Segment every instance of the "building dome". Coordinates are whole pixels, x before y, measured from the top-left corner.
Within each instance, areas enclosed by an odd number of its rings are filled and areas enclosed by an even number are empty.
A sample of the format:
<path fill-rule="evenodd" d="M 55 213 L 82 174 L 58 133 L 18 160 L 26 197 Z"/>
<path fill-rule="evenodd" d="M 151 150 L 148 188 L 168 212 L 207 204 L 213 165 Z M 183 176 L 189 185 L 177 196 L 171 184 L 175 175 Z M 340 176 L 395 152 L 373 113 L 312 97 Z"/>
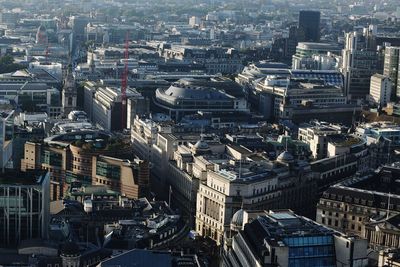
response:
<path fill-rule="evenodd" d="M 204 150 L 209 148 L 208 143 L 203 140 L 199 140 L 199 142 L 198 140 L 194 146 L 195 149 L 198 150 L 196 149 Z"/>
<path fill-rule="evenodd" d="M 286 163 L 289 162 L 293 161 L 294 159 L 293 155 L 289 152 L 287 151 L 282 152 L 277 158 L 277 161 L 284 162 Z"/>
<path fill-rule="evenodd" d="M 67 241 L 62 247 L 61 252 L 61 256 L 68 257 L 76 257 L 80 255 L 80 250 L 78 245 L 70 240 L 71 241 Z"/>
<path fill-rule="evenodd" d="M 245 210 L 241 209 L 237 211 L 236 211 L 233 216 L 230 224 L 231 230 L 238 231 L 243 228 L 244 215 L 244 211 Z"/>

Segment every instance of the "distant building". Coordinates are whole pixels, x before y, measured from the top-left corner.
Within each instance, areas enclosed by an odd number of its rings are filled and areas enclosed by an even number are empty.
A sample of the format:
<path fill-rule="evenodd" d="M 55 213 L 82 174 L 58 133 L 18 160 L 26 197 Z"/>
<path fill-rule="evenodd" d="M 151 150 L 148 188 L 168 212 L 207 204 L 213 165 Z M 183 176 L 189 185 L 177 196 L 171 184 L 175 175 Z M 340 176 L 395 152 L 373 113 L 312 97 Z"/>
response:
<path fill-rule="evenodd" d="M 363 35 L 357 32 L 351 32 L 346 34 L 345 39 L 345 47 L 342 51 L 342 57 L 343 57 L 341 70 L 345 78 L 345 94 L 350 99 L 365 99 L 369 92 L 371 76 L 376 73 L 381 73 L 380 58 L 377 51 L 369 43 L 369 36 Z"/>
<path fill-rule="evenodd" d="M 254 89 L 249 97 L 258 105 L 258 110 L 266 119 L 285 120 L 291 120 L 298 123 L 305 122 L 315 119 L 327 121 L 337 121 L 342 119 L 344 123 L 350 123 L 352 118 L 351 113 L 360 112 L 360 108 L 353 104 L 348 104 L 346 97 L 341 86 L 337 84 L 330 84 L 325 80 L 305 77 L 303 78 L 296 78 L 274 75 L 269 75 L 261 79 L 258 79 Z M 335 79 L 336 75 L 331 73 L 324 76 Z M 307 76 L 307 72 L 298 74 Z"/>
<path fill-rule="evenodd" d="M 13 149 L 14 129 L 14 110 L 1 110 L 0 125 L 0 167 L 3 173 L 7 165 L 11 163 L 12 159 L 13 152 L 12 147 Z M 12 163 L 11 166 L 12 168 Z"/>
<path fill-rule="evenodd" d="M 391 98 L 392 84 L 389 77 L 379 74 L 375 74 L 371 77 L 370 88 L 370 92 L 369 92 L 372 102 L 382 108 L 385 107 L 390 102 Z"/>
<path fill-rule="evenodd" d="M 331 124 L 323 122 L 316 122 L 313 124 L 305 123 L 300 125 L 298 135 L 299 140 L 309 144 L 310 150 L 311 148 L 312 156 L 316 159 L 321 159 L 327 157 L 328 153 L 328 138 L 330 135 L 334 135 L 343 133 L 346 129 L 346 128 L 340 125 Z"/>
<path fill-rule="evenodd" d="M 16 173 L 5 173 L 0 176 L 0 214 L 2 223 L 0 225 L 0 247 L 8 248 L 17 246 L 22 240 L 29 239 L 44 239 L 48 238 L 48 228 L 50 219 L 49 214 L 50 210 L 49 203 L 50 178 L 49 173 L 45 172 L 35 171 L 36 172 Z"/>
<path fill-rule="evenodd" d="M 193 27 L 198 26 L 200 26 L 201 22 L 201 18 L 199 17 L 193 16 L 189 18 L 189 25 Z"/>
<path fill-rule="evenodd" d="M 400 47 L 391 46 L 387 46 L 386 48 L 385 46 L 384 65 L 383 74 L 388 77 L 390 78 L 392 85 L 392 97 L 396 97 L 399 98 L 400 96 L 400 77 L 399 73 L 400 69 L 400 63 L 399 59 L 400 51 Z"/>
<path fill-rule="evenodd" d="M 77 104 L 77 90 L 74 77 L 73 76 L 72 71 L 72 67 L 70 64 L 68 67 L 66 76 L 64 80 L 64 84 L 62 90 L 62 107 L 64 116 L 68 116 L 68 115 L 71 111 L 76 110 Z"/>
<path fill-rule="evenodd" d="M 196 113 L 200 111 L 205 112 L 212 112 L 216 113 L 221 112 L 227 112 L 248 113 L 249 109 L 247 106 L 247 101 L 243 98 L 235 97 L 221 90 L 215 88 L 203 86 L 198 86 L 189 80 L 181 80 L 172 84 L 168 89 L 157 89 L 156 93 L 155 102 L 156 105 L 169 114 L 169 116 L 179 122 L 184 115 Z"/>
<path fill-rule="evenodd" d="M 296 54 L 292 58 L 292 69 L 322 69 L 317 66 L 314 62 L 312 57 L 315 55 L 326 55 L 330 52 L 336 54 L 340 54 L 341 49 L 337 44 L 321 43 L 299 42 L 296 48 Z"/>
<path fill-rule="evenodd" d="M 150 103 L 149 99 L 143 96 L 133 88 L 126 88 L 127 105 L 126 116 L 123 116 L 122 103 L 122 96 L 121 89 L 116 86 L 107 86 L 92 82 L 87 82 L 84 87 L 84 109 L 87 114 L 90 121 L 91 121 L 96 125 L 108 131 L 119 131 L 125 128 L 130 128 L 136 114 L 148 114 Z M 127 121 L 122 121 L 124 117 Z"/>
<path fill-rule="evenodd" d="M 319 42 L 320 38 L 320 12 L 318 11 L 308 11 L 302 10 L 299 14 L 298 35 L 298 40 L 304 42 Z"/>

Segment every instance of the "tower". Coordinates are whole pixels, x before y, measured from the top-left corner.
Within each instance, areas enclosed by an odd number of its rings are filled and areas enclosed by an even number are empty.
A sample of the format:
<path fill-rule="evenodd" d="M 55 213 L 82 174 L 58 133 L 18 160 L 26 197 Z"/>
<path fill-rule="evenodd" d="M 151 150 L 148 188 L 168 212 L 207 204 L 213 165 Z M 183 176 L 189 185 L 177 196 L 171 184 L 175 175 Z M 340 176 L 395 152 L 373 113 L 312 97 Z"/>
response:
<path fill-rule="evenodd" d="M 72 74 L 72 64 L 69 64 L 64 82 L 63 88 L 62 91 L 62 104 L 63 112 L 64 116 L 66 116 L 72 111 L 76 109 L 77 105 L 77 89 L 76 87 L 75 80 Z"/>
<path fill-rule="evenodd" d="M 318 11 L 306 11 L 302 10 L 304 11 L 300 11 L 299 16 L 299 41 L 306 42 L 319 42 L 320 38 L 320 12 Z"/>

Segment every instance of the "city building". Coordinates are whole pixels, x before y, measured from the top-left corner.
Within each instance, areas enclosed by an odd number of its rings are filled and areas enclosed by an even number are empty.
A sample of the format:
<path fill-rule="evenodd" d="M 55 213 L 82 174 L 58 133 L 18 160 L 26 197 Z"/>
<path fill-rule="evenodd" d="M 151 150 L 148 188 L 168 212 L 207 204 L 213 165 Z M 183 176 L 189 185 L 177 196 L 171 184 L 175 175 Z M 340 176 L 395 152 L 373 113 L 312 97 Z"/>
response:
<path fill-rule="evenodd" d="M 15 172 L 3 173 L 0 177 L 0 212 L 1 216 L 0 235 L 0 247 L 6 248 L 15 247 L 23 240 L 28 239 L 44 239 L 48 238 L 48 227 L 50 219 L 49 214 L 50 210 L 49 206 L 50 188 L 50 176 L 48 172 L 35 171 L 22 173 Z"/>
<path fill-rule="evenodd" d="M 169 88 L 165 89 L 160 88 L 156 90 L 155 104 L 165 112 L 172 118 L 178 121 L 185 115 L 200 112 L 211 112 L 215 113 L 222 112 L 227 112 L 248 113 L 249 111 L 246 100 L 243 98 L 238 98 L 233 96 L 222 90 L 211 87 L 198 86 L 189 80 L 180 80 L 177 82 L 172 84 Z"/>
<path fill-rule="evenodd" d="M 222 266 L 226 267 L 237 266 L 283 266 L 281 267 L 302 266 L 368 266 L 367 249 L 367 244 L 366 240 L 353 236 L 347 236 L 315 222 L 305 217 L 300 216 L 289 210 L 275 210 L 253 213 L 250 211 L 239 210 L 232 218 L 231 228 L 226 234 L 226 239 L 222 257 L 223 261 Z"/>
<path fill-rule="evenodd" d="M 399 239 L 392 236 L 399 236 L 398 230 L 396 230 L 399 212 L 400 212 L 399 195 L 397 188 L 397 177 L 399 177 L 400 171 L 399 164 L 395 163 L 381 167 L 375 171 L 364 174 L 356 174 L 345 180 L 330 187 L 324 192 L 317 205 L 316 222 L 349 234 L 354 234 L 367 239 L 370 247 L 378 251 L 384 248 L 399 247 Z"/>
<path fill-rule="evenodd" d="M 345 80 L 345 94 L 350 99 L 365 99 L 369 93 L 371 76 L 377 73 L 381 73 L 380 64 L 380 59 L 377 51 L 368 45 L 368 37 L 357 32 L 346 33 L 345 40 L 345 46 L 342 52 L 342 57 L 343 57 L 341 69 Z"/>
<path fill-rule="evenodd" d="M 348 104 L 342 87 L 338 85 L 332 85 L 321 79 L 311 78 L 294 78 L 272 75 L 258 80 L 250 96 L 258 106 L 258 110 L 266 119 L 285 120 L 291 120 L 297 123 L 306 122 L 315 119 L 330 121 L 335 121 L 342 120 L 346 123 L 350 123 L 353 112 L 360 112 L 360 108 L 353 104 Z"/>
<path fill-rule="evenodd" d="M 51 199 L 56 200 L 61 198 L 66 194 L 71 192 L 71 187 L 75 185 L 87 186 L 95 184 L 101 184 L 125 194 L 135 197 L 141 194 L 142 190 L 141 186 L 148 188 L 148 172 L 145 167 L 141 168 L 142 163 L 133 161 L 132 147 L 119 139 L 112 139 L 108 133 L 96 130 L 80 130 L 71 132 L 56 134 L 41 141 L 25 143 L 24 156 L 21 160 L 21 170 L 38 169 L 46 169 L 50 171 L 51 187 Z M 112 158 L 98 158 L 100 156 L 108 156 Z M 135 187 L 140 184 L 139 188 Z"/>
<path fill-rule="evenodd" d="M 150 194 L 150 172 L 148 162 L 137 159 L 132 162 L 132 161 L 100 155 L 93 158 L 92 179 L 92 185 L 104 185 L 113 191 L 120 192 L 125 196 L 129 198 L 138 199 L 144 197 L 148 197 Z"/>
<path fill-rule="evenodd" d="M 384 60 L 384 64 L 383 75 L 384 75 L 390 78 L 392 85 L 391 90 L 392 88 L 392 92 L 391 97 L 400 97 L 400 93 L 399 80 L 399 73 L 400 67 L 399 69 L 400 64 L 399 57 L 400 47 L 390 46 L 386 46 L 385 49 Z"/>
<path fill-rule="evenodd" d="M 346 127 L 339 125 L 331 124 L 324 122 L 315 122 L 313 123 L 304 123 L 300 125 L 298 133 L 298 139 L 308 144 L 312 153 L 312 156 L 316 159 L 322 159 L 328 156 L 328 137 L 331 135 L 335 135 L 343 133 L 346 131 Z"/>
<path fill-rule="evenodd" d="M 14 110 L 1 110 L 0 127 L 0 149 L 1 153 L 0 158 L 0 164 L 1 170 L 3 173 L 7 166 L 12 167 L 13 144 L 14 134 Z"/>
<path fill-rule="evenodd" d="M 210 167 L 201 182 L 197 193 L 196 216 L 196 231 L 202 236 L 208 236 L 215 240 L 218 244 L 222 243 L 224 232 L 228 230 L 230 226 L 230 220 L 235 212 L 242 207 L 251 210 L 260 210 L 278 208 L 292 208 L 304 214 L 310 212 L 306 207 L 313 202 L 312 197 L 302 196 L 298 195 L 302 189 L 311 192 L 316 188 L 312 178 L 309 164 L 303 161 L 295 161 L 292 155 L 286 151 L 281 153 L 274 162 L 260 159 L 257 155 L 251 155 L 251 151 L 245 151 L 232 147 L 232 155 L 236 155 L 234 163 L 224 163 L 220 161 L 214 168 Z"/>
<path fill-rule="evenodd" d="M 340 54 L 341 48 L 336 44 L 325 43 L 307 42 L 299 42 L 296 48 L 296 54 L 292 58 L 292 69 L 310 69 L 312 70 L 323 69 L 326 67 L 318 67 L 313 58 L 314 55 L 328 55 L 329 52 L 338 55 Z"/>
<path fill-rule="evenodd" d="M 84 87 L 84 109 L 87 114 L 90 121 L 91 121 L 96 125 L 105 130 L 112 131 L 119 131 L 125 128 L 130 128 L 136 114 L 147 114 L 149 110 L 149 100 L 143 96 L 133 88 L 127 88 L 126 92 L 127 102 L 126 116 L 123 116 L 122 97 L 121 89 L 119 87 L 111 86 L 104 86 L 100 84 L 91 82 L 87 82 Z"/>
<path fill-rule="evenodd" d="M 392 92 L 391 94 L 392 88 L 392 83 L 389 77 L 379 74 L 375 74 L 371 76 L 370 86 L 370 90 L 369 92 L 371 100 L 372 103 L 382 108 L 387 106 L 386 105 L 391 101 Z"/>
<path fill-rule="evenodd" d="M 64 80 L 64 84 L 62 90 L 62 108 L 63 114 L 66 118 L 71 111 L 76 110 L 77 106 L 77 90 L 74 77 L 73 76 L 72 71 L 72 67 L 70 64 L 68 67 L 66 76 Z"/>
<path fill-rule="evenodd" d="M 318 11 L 309 11 L 303 10 L 299 12 L 298 37 L 299 42 L 319 42 L 320 40 L 320 12 Z"/>
<path fill-rule="evenodd" d="M 230 74 L 239 73 L 243 69 L 242 60 L 238 51 L 232 48 L 213 47 L 207 48 L 200 48 L 188 46 L 179 46 L 168 44 L 161 44 L 158 48 L 159 55 L 169 61 L 180 63 L 188 63 L 197 64 L 205 67 L 207 74 L 215 74 L 219 73 L 226 74 Z"/>

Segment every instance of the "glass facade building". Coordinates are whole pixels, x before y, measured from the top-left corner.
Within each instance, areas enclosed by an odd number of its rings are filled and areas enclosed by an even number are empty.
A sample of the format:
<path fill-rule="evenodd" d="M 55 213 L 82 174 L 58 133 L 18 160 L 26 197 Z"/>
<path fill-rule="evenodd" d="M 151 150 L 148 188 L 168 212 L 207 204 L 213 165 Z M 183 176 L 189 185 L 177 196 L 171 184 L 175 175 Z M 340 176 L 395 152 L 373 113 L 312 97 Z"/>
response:
<path fill-rule="evenodd" d="M 335 257 L 334 241 L 332 236 L 307 236 L 303 237 L 294 237 L 284 238 L 284 242 L 289 248 L 289 266 L 297 267 L 308 266 L 332 266 L 332 267 L 336 266 Z"/>
<path fill-rule="evenodd" d="M 230 237 L 232 233 L 226 234 L 227 239 L 222 256 L 223 260 L 222 267 L 245 266 L 267 266 L 310 267 L 335 267 L 340 262 L 348 262 L 353 261 L 352 256 L 348 257 L 344 255 L 351 255 L 348 250 L 352 249 L 348 244 L 349 240 L 346 236 L 342 236 L 331 229 L 323 226 L 307 218 L 299 216 L 289 210 L 277 210 L 266 212 L 261 214 L 256 212 L 252 215 L 244 210 L 243 218 L 248 217 L 248 222 L 242 222 L 242 229 L 238 230 L 231 228 L 231 231 L 238 232 Z"/>

